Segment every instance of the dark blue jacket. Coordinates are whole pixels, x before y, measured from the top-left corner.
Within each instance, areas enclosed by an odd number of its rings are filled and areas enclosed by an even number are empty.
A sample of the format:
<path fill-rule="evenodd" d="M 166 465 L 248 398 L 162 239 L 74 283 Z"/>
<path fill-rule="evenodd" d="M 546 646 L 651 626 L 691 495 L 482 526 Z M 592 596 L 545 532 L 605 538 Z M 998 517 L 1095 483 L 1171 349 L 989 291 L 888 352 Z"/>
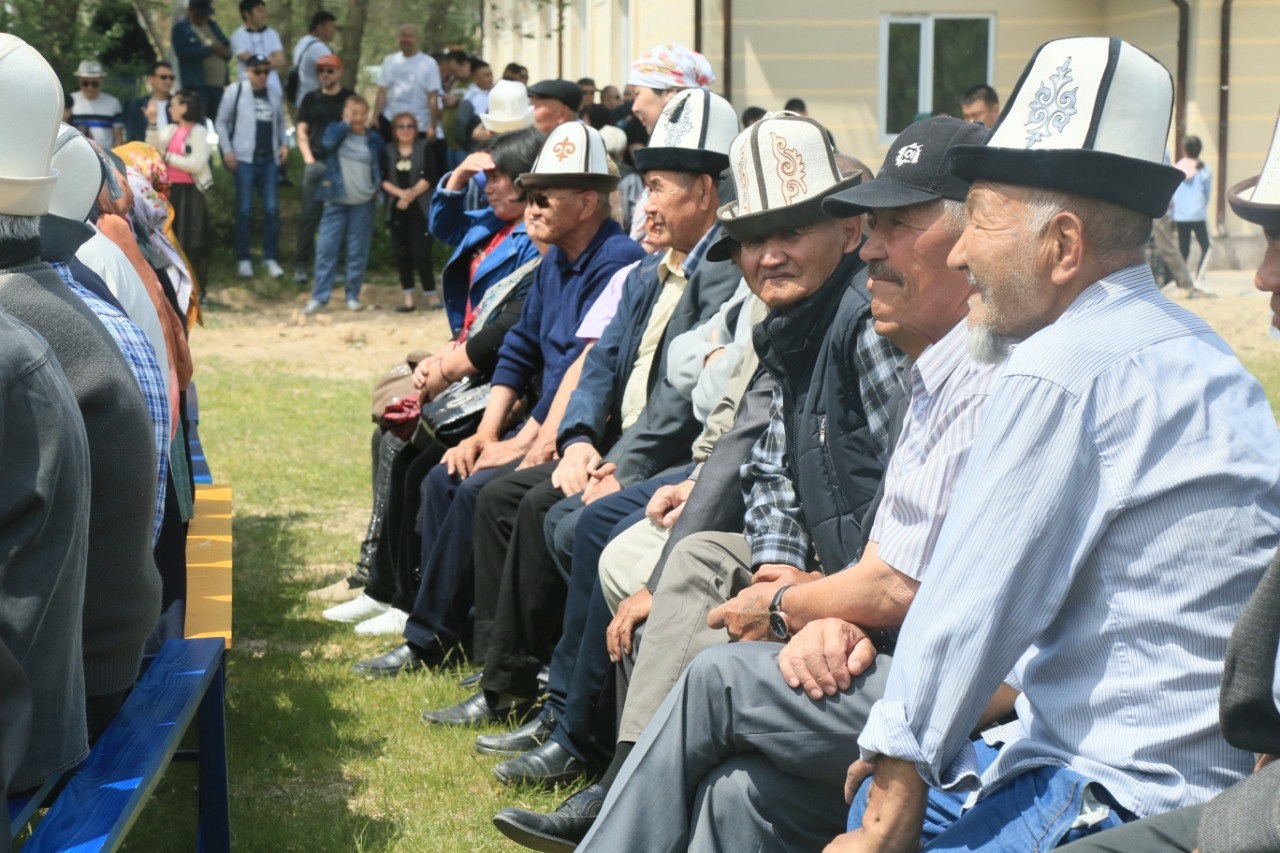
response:
<path fill-rule="evenodd" d="M 150 94 L 127 101 L 124 111 L 125 135 L 126 141 L 135 141 L 144 142 L 148 123 L 143 111 L 150 100 Z M 169 114 L 169 106 L 167 101 L 160 103 L 159 108 L 167 118 Z"/>
<path fill-rule="evenodd" d="M 449 173 L 441 178 L 431 199 L 428 228 L 434 238 L 456 247 L 441 274 L 442 296 L 451 329 L 455 334 L 462 328 L 468 303 L 478 304 L 490 285 L 501 280 L 539 253 L 527 235 L 525 223 L 520 221 L 509 236 L 480 263 L 473 282 L 470 271 L 471 260 L 507 222 L 498 218 L 490 208 L 472 211 L 465 210 L 466 193 L 446 190 Z"/>
<path fill-rule="evenodd" d="M 179 71 L 183 87 L 191 87 L 205 85 L 223 87 L 227 85 L 227 80 L 205 81 L 203 62 L 212 52 L 212 48 L 204 45 L 189 18 L 184 17 L 174 23 L 171 32 L 171 42 L 179 63 Z M 214 36 L 219 42 L 229 45 L 229 40 L 221 30 L 216 22 L 211 19 L 209 25 Z"/>
<path fill-rule="evenodd" d="M 540 397 L 530 416 L 540 423 L 544 420 L 564 373 L 586 346 L 576 333 L 588 310 L 613 275 L 621 268 L 646 255 L 639 245 L 629 237 L 613 219 L 606 219 L 588 246 L 576 260 L 570 262 L 557 246 L 552 246 L 538 269 L 534 282 L 525 300 L 520 319 L 505 337 L 491 381 L 492 385 L 510 387 L 522 394 L 530 390 L 541 370 Z"/>
<path fill-rule="evenodd" d="M 340 159 L 336 153 L 351 130 L 347 122 L 339 121 L 329 125 L 324 132 L 320 145 L 325 155 L 324 160 L 325 172 L 316 194 L 319 200 L 328 202 L 339 201 L 343 198 L 345 192 L 342 181 Z M 381 193 L 381 164 L 385 145 L 380 135 L 370 127 L 364 134 L 371 160 L 371 167 L 376 199 Z"/>
<path fill-rule="evenodd" d="M 647 324 L 662 287 L 658 277 L 663 252 L 647 257 L 627 275 L 617 312 L 586 359 L 581 377 L 569 403 L 557 437 L 560 448 L 576 441 L 588 441 L 618 467 L 615 476 L 625 486 L 640 482 L 690 460 L 692 443 L 701 430 L 690 400 L 682 396 L 667 380 L 667 347 L 671 340 L 714 315 L 735 290 L 741 277 L 738 267 L 729 261 L 715 262 L 704 259 L 696 265 L 664 331 L 647 378 L 648 397 L 642 415 L 624 432 L 620 431 L 622 397 L 636 359 Z"/>

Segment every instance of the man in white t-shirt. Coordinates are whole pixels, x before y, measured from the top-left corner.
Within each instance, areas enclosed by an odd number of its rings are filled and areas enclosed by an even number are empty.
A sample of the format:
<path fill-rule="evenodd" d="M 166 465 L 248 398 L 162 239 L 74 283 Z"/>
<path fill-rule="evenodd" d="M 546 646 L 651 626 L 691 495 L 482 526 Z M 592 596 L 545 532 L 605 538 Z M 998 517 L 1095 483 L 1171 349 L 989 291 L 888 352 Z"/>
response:
<path fill-rule="evenodd" d="M 268 80 L 268 89 L 277 93 L 284 92 L 278 69 L 284 68 L 285 56 L 282 40 L 277 30 L 266 25 L 267 11 L 264 0 L 240 0 L 239 11 L 244 23 L 230 35 L 230 50 L 240 63 L 238 79 L 242 81 L 248 79 L 246 62 L 250 56 L 266 56 L 272 68 Z"/>
<path fill-rule="evenodd" d="M 300 108 L 302 101 L 307 94 L 320 88 L 317 61 L 322 57 L 333 53 L 329 46 L 335 37 L 337 25 L 336 17 L 332 13 L 322 10 L 316 12 L 311 18 L 307 34 L 301 37 L 295 44 L 292 55 L 292 61 L 298 72 L 298 83 L 295 106 Z"/>
<path fill-rule="evenodd" d="M 437 137 L 437 124 L 439 120 L 439 95 L 442 88 L 439 66 L 434 59 L 419 50 L 418 32 L 413 25 L 404 25 L 398 30 L 397 41 L 400 52 L 387 55 L 381 66 L 378 89 L 374 111 L 378 118 L 378 130 L 389 143 L 392 138 L 391 119 L 401 111 L 413 114 L 420 130 L 419 135 L 433 142 Z"/>
<path fill-rule="evenodd" d="M 105 149 L 116 147 L 124 142 L 124 113 L 122 103 L 112 95 L 102 92 L 102 85 L 105 74 L 102 66 L 97 60 L 86 60 L 79 63 L 76 73 L 79 89 L 72 94 L 72 107 L 70 123 Z"/>

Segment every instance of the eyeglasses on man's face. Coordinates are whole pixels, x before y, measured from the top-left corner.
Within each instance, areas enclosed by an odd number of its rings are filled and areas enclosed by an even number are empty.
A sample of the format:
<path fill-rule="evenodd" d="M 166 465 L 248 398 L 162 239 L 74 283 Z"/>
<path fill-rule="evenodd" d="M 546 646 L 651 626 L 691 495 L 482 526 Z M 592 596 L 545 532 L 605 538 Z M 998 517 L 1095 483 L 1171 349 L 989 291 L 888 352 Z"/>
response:
<path fill-rule="evenodd" d="M 249 69 L 249 73 L 256 76 L 264 76 L 268 74 L 270 70 L 269 68 L 263 68 L 253 68 Z"/>
<path fill-rule="evenodd" d="M 96 89 L 101 87 L 101 81 L 97 80 L 81 80 L 79 83 L 80 88 L 85 88 Z"/>
<path fill-rule="evenodd" d="M 159 74 L 155 75 L 156 79 L 163 81 L 170 81 L 170 82 L 175 80 L 175 76 L 171 74 Z"/>

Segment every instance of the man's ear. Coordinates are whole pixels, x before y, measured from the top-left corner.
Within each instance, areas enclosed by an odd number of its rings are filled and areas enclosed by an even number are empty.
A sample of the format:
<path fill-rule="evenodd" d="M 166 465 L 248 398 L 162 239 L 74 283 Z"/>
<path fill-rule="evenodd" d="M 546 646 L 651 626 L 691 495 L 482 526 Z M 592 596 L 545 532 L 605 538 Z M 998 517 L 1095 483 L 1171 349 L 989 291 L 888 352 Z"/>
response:
<path fill-rule="evenodd" d="M 1062 285 L 1074 281 L 1082 270 L 1084 253 L 1083 223 L 1079 215 L 1071 211 L 1062 211 L 1057 214 L 1050 223 L 1046 233 L 1047 249 L 1050 253 L 1050 280 L 1055 285 Z"/>
<path fill-rule="evenodd" d="M 843 227 L 846 235 L 846 244 L 844 250 L 845 254 L 857 251 L 861 242 L 864 218 L 859 214 L 858 216 L 849 217 L 842 220 Z"/>

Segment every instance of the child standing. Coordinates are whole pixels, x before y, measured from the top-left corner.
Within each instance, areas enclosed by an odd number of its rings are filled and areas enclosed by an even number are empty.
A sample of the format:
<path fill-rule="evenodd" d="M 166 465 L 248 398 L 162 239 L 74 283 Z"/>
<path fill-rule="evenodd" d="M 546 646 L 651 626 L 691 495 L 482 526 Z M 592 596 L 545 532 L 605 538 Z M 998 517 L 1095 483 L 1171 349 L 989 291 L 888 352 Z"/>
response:
<path fill-rule="evenodd" d="M 303 313 L 314 314 L 328 303 L 335 278 L 339 248 L 345 236 L 347 268 L 345 285 L 347 309 L 351 311 L 363 310 L 359 300 L 370 247 L 376 199 L 382 179 L 380 165 L 384 144 L 379 134 L 368 132 L 369 105 L 362 96 L 352 95 L 345 100 L 342 121 L 331 124 L 324 132 L 321 145 L 325 153 L 325 174 L 316 196 L 325 203 L 319 227 L 312 294 Z"/>

